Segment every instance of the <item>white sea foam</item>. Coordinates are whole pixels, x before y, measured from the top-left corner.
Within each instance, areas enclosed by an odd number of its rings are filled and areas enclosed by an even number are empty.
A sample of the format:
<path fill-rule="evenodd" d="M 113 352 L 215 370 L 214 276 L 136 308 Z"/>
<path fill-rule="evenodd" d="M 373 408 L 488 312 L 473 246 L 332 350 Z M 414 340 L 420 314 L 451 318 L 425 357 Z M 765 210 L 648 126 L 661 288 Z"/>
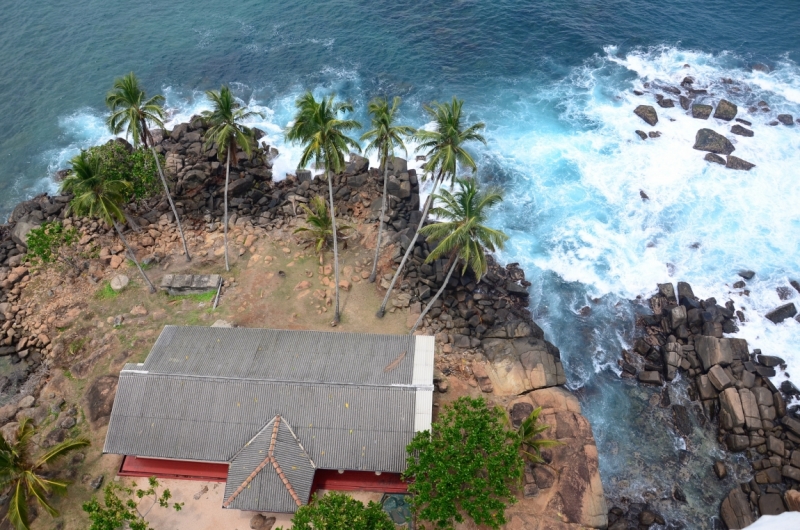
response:
<path fill-rule="evenodd" d="M 752 347 L 788 360 L 788 372 L 800 379 L 800 323 L 791 320 L 776 326 L 764 318 L 765 312 L 785 302 L 778 298 L 776 288 L 800 277 L 800 207 L 800 191 L 795 172 L 800 163 L 800 126 L 768 126 L 778 113 L 800 114 L 800 68 L 786 60 L 770 73 L 737 69 L 737 59 L 729 54 L 714 55 L 666 47 L 619 56 L 610 47 L 607 56 L 579 69 L 566 81 L 543 90 L 540 99 L 557 101 L 561 112 L 548 123 L 538 108 L 493 133 L 489 146 L 518 179 L 508 197 L 512 204 L 497 221 L 515 234 L 503 257 L 555 272 L 566 281 L 586 283 L 593 295 L 611 294 L 631 298 L 652 292 L 657 282 L 689 280 L 699 296 L 714 296 L 721 302 L 731 299 L 748 314 L 738 335 L 748 339 Z M 652 88 L 642 97 L 631 92 L 649 83 L 678 85 L 687 74 L 695 78 L 695 88 L 708 88 L 710 94 L 701 99 L 716 102 L 723 97 L 739 104 L 739 116 L 753 122 L 754 138 L 731 135 L 729 122 L 695 120 L 681 108 L 657 108 L 660 122 L 652 129 L 632 113 L 637 104 L 655 105 Z M 704 153 L 692 149 L 697 129 L 709 128 L 729 137 L 736 147 L 735 155 L 757 165 L 749 172 L 731 170 L 703 161 Z M 748 283 L 749 297 L 731 293 L 738 269 L 756 270 L 757 276 Z M 642 141 L 633 133 L 636 129 L 661 131 L 662 137 Z M 769 103 L 772 111 L 748 113 L 748 108 L 763 99 Z M 530 219 L 530 230 L 520 230 L 520 219 Z M 800 308 L 800 293 L 791 290 L 792 299 Z M 643 202 L 638 190 L 643 190 L 651 199 Z M 721 81 L 732 77 L 734 84 Z"/>

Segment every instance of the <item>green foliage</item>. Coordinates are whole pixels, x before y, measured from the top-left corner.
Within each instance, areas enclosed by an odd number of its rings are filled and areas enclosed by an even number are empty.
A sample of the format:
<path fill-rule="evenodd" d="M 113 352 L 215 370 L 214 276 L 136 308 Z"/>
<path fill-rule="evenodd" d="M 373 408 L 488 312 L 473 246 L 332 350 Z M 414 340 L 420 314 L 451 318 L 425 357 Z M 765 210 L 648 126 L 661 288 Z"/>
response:
<path fill-rule="evenodd" d="M 105 282 L 101 288 L 95 293 L 95 298 L 99 300 L 110 300 L 115 298 L 120 294 L 111 287 L 109 282 Z"/>
<path fill-rule="evenodd" d="M 171 296 L 170 299 L 179 300 L 186 299 L 195 302 L 208 302 L 213 301 L 216 296 L 216 291 L 208 291 L 208 292 L 197 294 L 181 295 L 175 296 Z"/>
<path fill-rule="evenodd" d="M 432 431 L 418 432 L 407 448 L 409 465 L 403 477 L 410 481 L 409 490 L 413 495 L 411 503 L 416 516 L 421 520 L 431 522 L 437 529 L 452 529 L 455 523 L 462 523 L 465 514 L 477 524 L 497 529 L 506 522 L 504 514 L 506 505 L 516 501 L 509 487 L 522 476 L 523 462 L 519 455 L 520 439 L 516 432 L 505 428 L 506 420 L 505 413 L 497 408 L 490 409 L 484 400 L 462 397 L 442 410 L 437 421 L 432 426 Z"/>
<path fill-rule="evenodd" d="M 361 501 L 356 500 L 345 493 L 331 492 L 321 498 L 313 497 L 310 504 L 300 507 L 292 518 L 293 530 L 395 530 L 395 525 L 379 504 L 370 501 L 366 507 Z"/>
<path fill-rule="evenodd" d="M 29 232 L 27 241 L 28 255 L 32 261 L 42 264 L 52 263 L 59 260 L 76 267 L 71 251 L 78 239 L 78 231 L 74 228 L 65 229 L 60 221 L 47 222 Z"/>
<path fill-rule="evenodd" d="M 68 207 L 68 212 L 95 218 L 102 218 L 110 227 L 116 222 L 124 222 L 125 218 L 121 206 L 130 192 L 131 186 L 126 180 L 115 180 L 106 177 L 100 157 L 91 155 L 85 150 L 71 160 L 72 169 L 70 173 L 61 183 L 61 192 L 74 195 Z"/>
<path fill-rule="evenodd" d="M 145 148 L 153 143 L 153 138 L 149 130 L 148 123 L 164 128 L 163 120 L 165 116 L 162 106 L 165 98 L 159 94 L 147 100 L 145 91 L 141 88 L 133 72 L 115 80 L 113 88 L 106 98 L 106 103 L 112 112 L 107 121 L 109 128 L 114 135 L 126 130 L 126 136 L 131 136 L 135 147 L 142 143 Z"/>
<path fill-rule="evenodd" d="M 163 508 L 169 508 L 171 496 L 169 489 L 164 489 L 160 496 L 157 490 L 159 483 L 155 477 L 149 477 L 147 489 L 138 489 L 134 482 L 131 487 L 126 487 L 116 483 L 108 483 L 104 490 L 103 505 L 94 497 L 82 505 L 83 511 L 89 514 L 89 518 L 92 524 L 88 530 L 119 530 L 124 528 L 131 530 L 155 530 L 146 522 L 145 517 L 154 506 L 158 505 Z M 139 509 L 136 499 L 140 501 L 146 497 L 152 497 L 152 504 L 143 514 Z M 183 508 L 184 503 L 173 503 L 172 508 L 178 512 Z M 120 495 L 131 498 L 123 500 Z"/>
<path fill-rule="evenodd" d="M 520 449 L 523 457 L 530 462 L 536 464 L 544 464 L 545 462 L 541 455 L 541 450 L 552 447 L 563 445 L 563 443 L 556 440 L 542 438 L 539 436 L 551 427 L 546 424 L 539 424 L 538 419 L 543 407 L 537 407 L 520 425 L 517 431 L 521 445 Z"/>
<path fill-rule="evenodd" d="M 207 91 L 206 94 L 212 103 L 214 109 L 201 113 L 210 126 L 206 134 L 206 147 L 216 142 L 219 159 L 227 155 L 229 148 L 232 162 L 235 166 L 237 162 L 237 150 L 231 147 L 238 145 L 250 156 L 254 142 L 251 129 L 241 123 L 250 118 L 258 116 L 263 118 L 263 114 L 259 112 L 248 111 L 237 102 L 227 86 L 222 86 L 220 91 Z"/>
<path fill-rule="evenodd" d="M 442 221 L 423 227 L 419 233 L 439 243 L 425 260 L 430 263 L 444 256 L 461 259 L 464 263 L 463 272 L 471 267 L 478 281 L 488 269 L 486 251 L 493 252 L 498 249 L 502 249 L 508 237 L 505 233 L 490 228 L 484 224 L 488 221 L 488 210 L 503 201 L 502 193 L 492 189 L 481 191 L 474 179 L 455 179 L 458 188 L 455 195 L 444 189 L 434 197 L 442 204 L 431 209 L 431 214 Z"/>
<path fill-rule="evenodd" d="M 451 179 L 455 178 L 458 165 L 465 166 L 474 172 L 477 166 L 472 157 L 464 148 L 463 144 L 470 141 L 478 141 L 486 145 L 486 139 L 479 133 L 486 126 L 481 122 L 468 126 L 464 126 L 462 113 L 463 101 L 453 97 L 451 104 L 434 102 L 424 109 L 436 126 L 430 131 L 422 129 L 418 130 L 414 136 L 420 142 L 416 151 L 426 151 L 426 163 L 424 167 L 425 175 L 437 173 L 437 179 L 441 176 Z"/>
<path fill-rule="evenodd" d="M 123 181 L 130 184 L 130 193 L 128 198 L 143 199 L 153 197 L 161 191 L 157 165 L 151 151 L 140 148 L 130 152 L 123 144 L 112 140 L 105 144 L 88 149 L 89 156 L 97 158 L 99 162 L 99 169 L 105 179 Z M 166 163 L 163 155 L 158 155 L 162 167 Z"/>
<path fill-rule="evenodd" d="M 17 430 L 17 442 L 11 445 L 0 435 L 0 490 L 11 490 L 7 517 L 10 523 L 18 530 L 29 530 L 28 517 L 28 500 L 33 499 L 54 518 L 59 515 L 48 499 L 53 493 L 65 493 L 68 486 L 67 482 L 52 479 L 42 472 L 42 468 L 64 454 L 75 449 L 89 445 L 89 440 L 85 439 L 68 440 L 49 449 L 37 459 L 32 458 L 30 443 L 35 431 L 31 419 L 25 418 L 20 423 Z"/>
<path fill-rule="evenodd" d="M 331 245 L 333 240 L 332 219 L 328 212 L 328 208 L 325 199 L 320 196 L 314 196 L 310 202 L 310 207 L 302 203 L 301 207 L 307 215 L 306 219 L 307 227 L 300 227 L 294 230 L 294 233 L 303 234 L 307 239 L 309 247 L 314 246 L 315 252 L 320 253 Z M 348 225 L 340 223 L 337 226 L 337 235 L 340 240 L 344 238 L 344 231 L 353 228 Z"/>
<path fill-rule="evenodd" d="M 401 148 L 407 155 L 407 150 L 402 138 L 411 136 L 415 133 L 415 129 L 409 126 L 396 125 L 395 122 L 401 100 L 399 97 L 394 97 L 391 104 L 384 98 L 374 98 L 368 105 L 368 111 L 371 116 L 371 124 L 373 128 L 362 135 L 361 141 L 371 140 L 365 149 L 365 155 L 374 152 L 379 154 L 383 167 L 385 171 L 388 157 L 393 156 L 395 147 Z"/>
<path fill-rule="evenodd" d="M 332 95 L 317 101 L 311 92 L 307 92 L 296 101 L 297 110 L 294 122 L 285 132 L 286 138 L 293 144 L 304 144 L 304 148 L 298 167 L 302 168 L 313 162 L 316 168 L 324 168 L 326 172 L 339 173 L 345 169 L 344 155 L 351 149 L 361 152 L 360 146 L 345 133 L 362 127 L 356 120 L 342 120 L 338 118 L 339 113 L 353 112 L 352 104 L 334 101 L 336 96 Z"/>

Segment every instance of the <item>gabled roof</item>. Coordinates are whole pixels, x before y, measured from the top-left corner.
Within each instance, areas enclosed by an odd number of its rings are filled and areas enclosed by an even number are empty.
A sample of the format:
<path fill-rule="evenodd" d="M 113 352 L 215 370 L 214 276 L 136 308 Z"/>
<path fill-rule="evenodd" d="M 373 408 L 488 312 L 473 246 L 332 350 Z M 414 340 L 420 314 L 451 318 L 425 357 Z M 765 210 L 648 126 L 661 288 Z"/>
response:
<path fill-rule="evenodd" d="M 278 438 L 284 440 L 294 439 L 316 468 L 393 472 L 402 472 L 406 466 L 406 447 L 416 432 L 430 428 L 433 384 L 433 337 L 421 337 L 235 328 L 176 327 L 167 325 L 144 363 L 126 365 L 121 373 L 103 452 L 144 457 L 233 463 L 236 458 L 249 458 L 247 475 L 229 475 L 228 487 L 238 488 L 260 463 L 250 449 L 255 444 L 262 444 L 265 426 L 278 421 Z M 263 469 L 249 483 L 250 494 L 257 484 L 260 492 L 272 491 L 272 476 Z M 260 511 L 275 511 L 287 503 L 285 495 L 261 498 Z M 239 493 L 241 503 L 250 502 L 248 494 Z M 287 475 L 278 450 L 278 462 Z M 239 506 L 234 498 L 230 507 Z"/>
<path fill-rule="evenodd" d="M 315 467 L 287 422 L 279 416 L 275 416 L 231 461 L 226 486 L 223 507 L 244 510 L 258 511 L 264 506 L 263 498 L 271 499 L 272 511 L 283 512 L 291 512 L 306 502 L 309 497 L 314 477 Z"/>

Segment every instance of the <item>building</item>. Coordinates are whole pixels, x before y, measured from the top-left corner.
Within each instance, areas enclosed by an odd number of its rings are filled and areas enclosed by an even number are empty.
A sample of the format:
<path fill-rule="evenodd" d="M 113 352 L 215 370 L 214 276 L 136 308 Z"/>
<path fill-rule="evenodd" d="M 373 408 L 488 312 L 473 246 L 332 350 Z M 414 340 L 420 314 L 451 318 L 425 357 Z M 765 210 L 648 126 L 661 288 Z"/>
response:
<path fill-rule="evenodd" d="M 405 489 L 399 477 L 406 466 L 406 446 L 417 432 L 431 428 L 434 337 L 258 329 L 166 326 L 143 364 L 127 364 L 121 372 L 103 452 L 124 455 L 120 475 L 173 477 L 226 481 L 223 508 L 290 513 L 308 502 L 313 489 L 374 489 L 394 491 Z"/>

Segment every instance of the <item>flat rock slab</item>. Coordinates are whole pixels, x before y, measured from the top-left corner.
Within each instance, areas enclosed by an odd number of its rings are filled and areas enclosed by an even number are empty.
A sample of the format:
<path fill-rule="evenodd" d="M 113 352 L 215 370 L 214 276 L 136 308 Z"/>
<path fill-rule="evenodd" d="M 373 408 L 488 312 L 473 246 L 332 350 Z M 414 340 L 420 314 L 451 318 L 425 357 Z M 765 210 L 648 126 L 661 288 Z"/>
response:
<path fill-rule="evenodd" d="M 698 119 L 708 119 L 708 118 L 713 110 L 713 107 L 709 105 L 699 104 L 693 104 L 692 107 L 692 117 Z"/>
<path fill-rule="evenodd" d="M 735 118 L 735 117 L 738 112 L 738 107 L 734 104 L 722 98 L 717 106 L 716 110 L 714 114 L 714 118 L 729 121 Z"/>
<path fill-rule="evenodd" d="M 634 111 L 634 113 L 650 125 L 653 126 L 658 122 L 658 116 L 656 111 L 654 107 L 649 105 L 639 105 Z"/>
<path fill-rule="evenodd" d="M 714 153 L 728 155 L 732 153 L 735 149 L 732 143 L 724 136 L 710 129 L 705 128 L 697 131 L 696 140 L 693 148 L 697 150 L 706 151 Z"/>
<path fill-rule="evenodd" d="M 748 137 L 753 137 L 754 133 L 753 131 L 744 127 L 740 125 L 736 124 L 731 128 L 731 132 L 738 135 Z"/>
<path fill-rule="evenodd" d="M 793 317 L 797 314 L 797 310 L 794 303 L 789 303 L 781 306 L 769 312 L 764 316 L 768 319 L 774 323 L 777 324 L 789 318 Z"/>
<path fill-rule="evenodd" d="M 202 294 L 207 292 L 216 290 L 219 286 L 221 282 L 221 276 L 217 274 L 203 275 L 190 275 L 168 274 L 162 278 L 161 289 L 166 290 L 169 294 L 174 296 L 179 295 Z"/>
<path fill-rule="evenodd" d="M 748 171 L 756 165 L 735 156 L 729 155 L 726 162 L 726 168 L 738 170 L 743 170 Z"/>

